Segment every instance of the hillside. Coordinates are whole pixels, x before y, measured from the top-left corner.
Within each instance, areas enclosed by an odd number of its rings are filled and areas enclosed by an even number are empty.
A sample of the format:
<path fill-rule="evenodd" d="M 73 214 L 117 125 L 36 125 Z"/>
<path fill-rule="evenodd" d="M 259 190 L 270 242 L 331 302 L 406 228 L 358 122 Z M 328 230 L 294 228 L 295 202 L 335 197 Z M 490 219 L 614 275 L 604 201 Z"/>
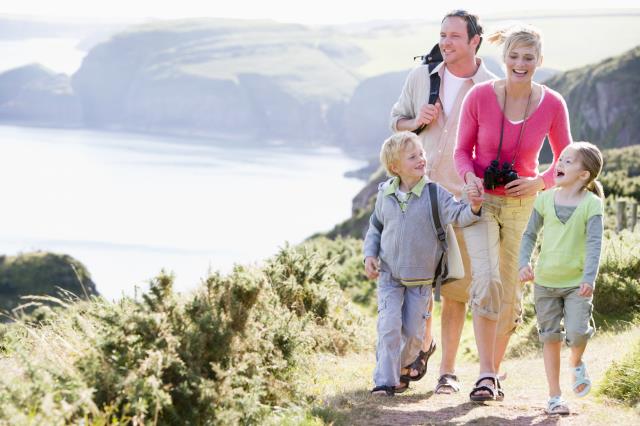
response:
<path fill-rule="evenodd" d="M 86 124 L 93 127 L 118 128 L 158 132 L 182 132 L 196 134 L 227 132 L 274 137 L 328 138 L 330 110 L 334 104 L 348 99 L 359 80 L 349 68 L 364 59 L 360 49 L 329 34 L 302 26 L 264 21 L 190 20 L 165 22 L 140 26 L 119 34 L 90 51 L 78 72 L 72 76 L 73 87 L 81 100 Z"/>
<path fill-rule="evenodd" d="M 575 140 L 584 140 L 593 141 L 603 148 L 622 147 L 640 143 L 640 57 L 640 45 L 622 55 L 607 59 L 597 64 L 576 69 L 551 78 L 545 83 L 565 96 L 570 114 L 572 134 Z"/>
<path fill-rule="evenodd" d="M 20 123 L 37 123 L 42 125 L 67 126 L 79 125 L 81 121 L 81 108 L 79 100 L 73 92 L 70 80 L 67 75 L 54 72 L 38 64 L 32 64 L 10 70 L 0 74 L 0 117 L 5 120 Z"/>
<path fill-rule="evenodd" d="M 85 266 L 75 259 L 69 256 L 43 252 L 35 252 L 10 256 L 0 256 L 0 311 L 9 311 L 19 305 L 28 302 L 20 298 L 24 296 L 30 296 L 59 295 L 61 290 L 66 290 L 79 297 L 87 297 L 99 294 Z"/>

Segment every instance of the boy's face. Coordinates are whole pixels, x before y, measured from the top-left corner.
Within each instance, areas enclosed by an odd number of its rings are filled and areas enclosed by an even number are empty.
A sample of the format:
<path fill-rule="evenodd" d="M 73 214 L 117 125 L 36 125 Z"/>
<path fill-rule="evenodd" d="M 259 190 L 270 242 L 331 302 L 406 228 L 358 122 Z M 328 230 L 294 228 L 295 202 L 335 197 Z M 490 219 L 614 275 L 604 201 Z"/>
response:
<path fill-rule="evenodd" d="M 420 178 L 426 174 L 426 164 L 425 153 L 422 147 L 414 143 L 408 145 L 405 149 L 401 151 L 398 161 L 391 167 L 392 171 L 398 175 L 402 181 L 413 181 Z"/>

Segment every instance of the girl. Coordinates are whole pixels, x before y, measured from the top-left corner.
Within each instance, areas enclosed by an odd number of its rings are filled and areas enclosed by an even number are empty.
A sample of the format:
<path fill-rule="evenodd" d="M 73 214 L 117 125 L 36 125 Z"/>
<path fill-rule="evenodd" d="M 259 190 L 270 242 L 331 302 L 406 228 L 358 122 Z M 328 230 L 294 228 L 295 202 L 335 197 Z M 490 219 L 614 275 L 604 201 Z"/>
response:
<path fill-rule="evenodd" d="M 536 199 L 530 219 L 521 243 L 519 277 L 521 281 L 535 281 L 534 295 L 540 342 L 544 344 L 543 354 L 549 389 L 548 414 L 569 414 L 569 408 L 562 395 L 559 383 L 560 357 L 561 344 L 564 340 L 571 349 L 570 363 L 573 376 L 573 392 L 580 397 L 584 396 L 590 391 L 591 385 L 582 356 L 588 339 L 596 332 L 591 325 L 592 299 L 599 262 L 603 228 L 603 188 L 596 179 L 601 171 L 603 162 L 602 154 L 596 146 L 587 142 L 576 142 L 566 147 L 560 156 L 556 169 L 555 188 L 546 191 Z M 534 274 L 530 260 L 539 230 L 544 227 L 542 244 Z M 564 327 L 560 324 L 564 316 Z"/>

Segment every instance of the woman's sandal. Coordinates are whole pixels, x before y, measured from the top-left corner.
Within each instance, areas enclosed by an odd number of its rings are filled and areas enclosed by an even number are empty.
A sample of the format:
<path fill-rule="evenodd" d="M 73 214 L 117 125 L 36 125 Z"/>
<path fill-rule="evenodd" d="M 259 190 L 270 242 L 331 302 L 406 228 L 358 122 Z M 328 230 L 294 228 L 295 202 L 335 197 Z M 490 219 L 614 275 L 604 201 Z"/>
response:
<path fill-rule="evenodd" d="M 504 392 L 503 392 L 498 378 L 493 375 L 486 375 L 480 377 L 476 382 L 474 387 L 469 395 L 471 400 L 477 402 L 498 401 L 502 401 L 504 398 Z M 481 385 L 480 383 L 485 380 L 489 380 L 493 382 L 493 386 L 485 385 Z M 482 391 L 489 393 L 487 394 L 477 394 Z"/>
<path fill-rule="evenodd" d="M 546 409 L 546 413 L 550 415 L 566 415 L 570 414 L 570 410 L 569 410 L 567 402 L 560 396 L 555 396 L 550 398 Z"/>
<path fill-rule="evenodd" d="M 574 382 L 572 387 L 575 394 L 579 397 L 584 397 L 590 392 L 591 388 L 591 381 L 587 375 L 586 366 L 583 360 L 580 365 L 576 367 L 571 369 L 574 376 Z M 578 391 L 578 386 L 584 385 L 583 391 Z"/>
<path fill-rule="evenodd" d="M 458 379 L 456 375 L 448 373 L 441 375 L 435 388 L 434 394 L 453 394 L 459 392 L 460 388 L 460 384 Z"/>
<path fill-rule="evenodd" d="M 437 346 L 433 338 L 429 349 L 425 352 L 421 350 L 420 351 L 416 359 L 410 365 L 405 367 L 405 368 L 410 370 L 408 374 L 400 376 L 401 381 L 409 382 L 410 381 L 417 381 L 423 378 L 427 371 L 427 365 L 428 361 L 431 356 L 435 351 Z M 419 373 L 414 376 L 410 375 L 411 370 L 415 370 Z"/>

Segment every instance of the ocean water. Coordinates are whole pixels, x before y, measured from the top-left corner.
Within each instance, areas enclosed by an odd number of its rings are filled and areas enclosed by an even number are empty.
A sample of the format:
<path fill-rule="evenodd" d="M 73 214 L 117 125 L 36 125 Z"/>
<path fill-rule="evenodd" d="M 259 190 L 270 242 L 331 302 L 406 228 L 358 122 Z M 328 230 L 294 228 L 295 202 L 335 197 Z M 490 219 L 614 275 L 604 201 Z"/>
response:
<path fill-rule="evenodd" d="M 133 294 L 136 288 L 145 289 L 149 280 L 162 269 L 174 272 L 177 291 L 187 291 L 197 286 L 210 270 L 230 271 L 234 263 L 256 263 L 273 254 L 287 242 L 297 244 L 313 233 L 328 230 L 350 215 L 351 199 L 363 185 L 362 181 L 343 177 L 344 173 L 364 165 L 334 148 L 297 148 L 275 144 L 258 146 L 232 139 L 198 140 L 94 131 L 0 126 L 0 181 L 2 185 L 2 210 L 0 224 L 0 253 L 7 254 L 40 250 L 69 254 L 85 264 L 102 294 L 111 299 Z"/>

